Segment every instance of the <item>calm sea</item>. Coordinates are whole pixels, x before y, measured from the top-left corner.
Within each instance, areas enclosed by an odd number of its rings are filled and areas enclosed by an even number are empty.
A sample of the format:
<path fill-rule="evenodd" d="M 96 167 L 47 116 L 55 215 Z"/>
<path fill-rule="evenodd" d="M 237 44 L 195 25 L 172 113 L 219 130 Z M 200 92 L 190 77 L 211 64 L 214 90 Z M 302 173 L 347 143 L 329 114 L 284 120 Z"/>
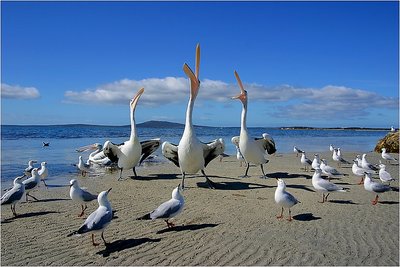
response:
<path fill-rule="evenodd" d="M 75 149 L 82 146 L 95 143 L 103 144 L 107 139 L 115 143 L 121 143 L 129 138 L 130 132 L 130 126 L 101 126 L 79 125 L 44 126 L 13 126 L 1 125 L 1 176 L 2 188 L 10 186 L 15 177 L 22 174 L 29 160 L 33 159 L 39 162 L 36 166 L 40 166 L 40 162 L 46 161 L 49 169 L 48 184 L 54 184 L 67 183 L 71 177 L 77 175 L 77 168 L 72 165 L 77 163 L 79 155 L 83 155 L 85 161 L 89 153 L 76 153 Z M 330 130 L 285 130 L 277 128 L 249 128 L 251 135 L 256 137 L 265 132 L 270 134 L 274 139 L 279 153 L 292 153 L 294 144 L 305 151 L 322 152 L 329 150 L 329 144 L 339 147 L 344 151 L 368 152 L 373 150 L 378 140 L 386 135 L 388 131 Z M 196 134 L 201 141 L 206 142 L 219 138 L 223 138 L 226 145 L 226 154 L 232 155 L 236 153 L 235 147 L 230 141 L 233 136 L 239 135 L 240 127 L 215 128 L 211 127 L 196 127 Z M 140 140 L 156 138 L 178 144 L 183 132 L 183 127 L 162 129 L 158 128 L 139 128 L 138 132 Z M 162 157 L 160 147 L 156 152 L 160 161 L 166 160 Z M 42 141 L 51 143 L 49 147 L 42 147 Z"/>

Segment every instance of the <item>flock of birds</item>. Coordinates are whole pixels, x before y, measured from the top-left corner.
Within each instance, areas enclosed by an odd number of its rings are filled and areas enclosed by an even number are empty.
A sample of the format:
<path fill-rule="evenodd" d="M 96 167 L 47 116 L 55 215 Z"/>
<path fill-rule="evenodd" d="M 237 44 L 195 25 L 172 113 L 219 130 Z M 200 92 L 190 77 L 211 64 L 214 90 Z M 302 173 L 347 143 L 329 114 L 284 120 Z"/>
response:
<path fill-rule="evenodd" d="M 129 140 L 121 144 L 115 144 L 108 140 L 102 145 L 97 143 L 79 148 L 78 152 L 93 150 L 86 163 L 80 155 L 77 166 L 84 177 L 95 166 L 106 167 L 114 164 L 120 170 L 118 180 L 122 179 L 123 171 L 132 169 L 136 178 L 136 168 L 161 146 L 163 155 L 180 169 L 182 176 L 181 183 L 173 189 L 171 199 L 163 203 L 151 212 L 138 218 L 138 220 L 145 220 L 164 219 L 168 228 L 175 225 L 168 220 L 178 215 L 182 211 L 185 202 L 182 193 L 185 187 L 185 178 L 187 174 L 195 174 L 200 171 L 204 177 L 209 188 L 216 188 L 217 184 L 210 179 L 205 172 L 207 165 L 214 159 L 223 154 L 225 147 L 223 139 L 219 138 L 207 143 L 201 142 L 196 136 L 192 121 L 192 116 L 194 105 L 200 86 L 199 74 L 200 62 L 200 45 L 196 46 L 196 54 L 195 73 L 185 62 L 183 70 L 190 80 L 190 95 L 186 113 L 185 129 L 178 145 L 166 141 L 161 145 L 159 138 L 139 142 L 135 120 L 135 110 L 139 99 L 144 92 L 144 88 L 140 89 L 130 102 L 130 110 L 131 132 Z M 242 106 L 240 136 L 232 137 L 232 143 L 237 147 L 237 156 L 241 163 L 247 164 L 243 177 L 248 177 L 250 164 L 260 165 L 262 178 L 266 178 L 263 165 L 269 161 L 266 155 L 276 153 L 275 143 L 272 137 L 265 133 L 259 138 L 253 138 L 249 135 L 246 124 L 248 99 L 247 94 L 236 70 L 234 73 L 240 89 L 240 93 L 231 99 L 241 100 Z M 95 195 L 80 187 L 76 179 L 71 179 L 70 184 L 70 198 L 81 205 L 79 217 L 83 217 L 88 202 L 98 199 L 98 208 L 90 214 L 78 230 L 72 232 L 68 236 L 91 232 L 92 244 L 96 246 L 94 232 L 101 232 L 101 237 L 105 245 L 104 230 L 109 224 L 113 217 L 112 207 L 107 197 L 112 188 Z M 37 200 L 34 196 L 30 195 L 30 191 L 38 187 L 41 180 L 46 185 L 44 181 L 48 174 L 46 162 L 42 162 L 40 169 L 32 167 L 35 161 L 29 161 L 29 165 L 24 174 L 14 179 L 14 186 L 1 197 L 1 204 L 11 204 L 12 215 L 17 216 L 15 206 L 22 198 L 24 194 L 33 198 Z M 326 160 L 322 159 L 316 154 L 313 161 L 307 158 L 304 151 L 294 147 L 294 152 L 301 154 L 301 161 L 306 171 L 311 167 L 315 170 L 312 179 L 312 185 L 318 192 L 322 192 L 322 202 L 327 201 L 328 196 L 331 192 L 346 191 L 341 187 L 330 182 L 330 178 L 343 175 L 334 168 L 328 165 Z M 365 155 L 354 160 L 352 171 L 356 176 L 365 176 L 364 185 L 365 189 L 377 194 L 373 204 L 378 203 L 378 194 L 390 190 L 390 186 L 372 181 L 371 175 L 379 169 L 368 163 Z M 283 218 L 284 207 L 290 211 L 288 220 L 292 220 L 290 208 L 300 202 L 293 195 L 286 191 L 286 186 L 283 180 L 277 178 L 277 187 L 275 193 L 275 202 L 283 208 L 278 218 Z M 342 156 L 340 149 L 331 147 L 333 154 L 333 160 L 339 164 L 350 164 Z M 384 164 L 380 164 L 379 176 L 384 183 L 394 180 L 386 170 Z M 382 157 L 388 161 L 397 161 L 383 150 Z M 322 178 L 322 174 L 328 175 L 328 180 Z M 23 181 L 24 176 L 30 177 Z"/>

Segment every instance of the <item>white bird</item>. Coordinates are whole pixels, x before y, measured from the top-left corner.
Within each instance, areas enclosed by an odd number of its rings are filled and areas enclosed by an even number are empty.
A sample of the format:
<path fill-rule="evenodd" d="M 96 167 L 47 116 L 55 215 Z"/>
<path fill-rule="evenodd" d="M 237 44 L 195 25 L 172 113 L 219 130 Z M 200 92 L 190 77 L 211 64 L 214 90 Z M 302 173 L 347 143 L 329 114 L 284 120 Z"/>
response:
<path fill-rule="evenodd" d="M 311 165 L 311 168 L 314 169 L 320 168 L 320 166 L 321 162 L 318 154 L 314 154 L 314 158 Z"/>
<path fill-rule="evenodd" d="M 335 148 L 333 151 L 332 159 L 337 162 L 338 166 L 340 167 L 342 163 L 346 164 L 350 164 L 351 163 L 346 160 L 342 158 L 340 148 Z"/>
<path fill-rule="evenodd" d="M 281 205 L 281 214 L 277 216 L 278 219 L 283 218 L 283 214 L 284 208 L 288 208 L 289 214 L 288 222 L 292 220 L 290 208 L 298 203 L 300 203 L 294 196 L 285 190 L 286 186 L 285 182 L 281 179 L 277 179 L 277 183 L 278 185 L 275 192 L 275 201 L 280 207 Z"/>
<path fill-rule="evenodd" d="M 82 156 L 79 156 L 79 158 L 77 166 L 80 171 L 82 176 L 85 177 L 88 172 L 91 172 L 90 165 L 84 162 Z"/>
<path fill-rule="evenodd" d="M 258 165 L 260 165 L 261 169 L 263 175 L 262 178 L 267 178 L 263 168 L 263 164 L 268 163 L 267 154 L 272 154 L 276 152 L 275 142 L 268 134 L 264 133 L 262 138 L 254 138 L 250 137 L 247 127 L 247 114 L 248 98 L 247 93 L 237 72 L 235 71 L 234 73 L 240 88 L 241 93 L 231 99 L 238 99 L 242 102 L 241 125 L 239 143 L 239 147 L 242 154 L 244 158 L 247 163 L 246 171 L 243 177 L 248 177 L 247 174 L 251 163 Z"/>
<path fill-rule="evenodd" d="M 86 163 L 90 165 L 92 163 L 103 166 L 111 164 L 111 160 L 104 154 L 103 147 L 104 146 L 99 143 L 95 143 L 93 144 L 81 147 L 75 150 L 78 152 L 83 152 L 91 150 L 95 150 L 94 151 L 90 153 L 88 159 Z"/>
<path fill-rule="evenodd" d="M 35 160 L 29 160 L 28 162 L 28 166 L 29 167 L 25 168 L 24 173 L 27 177 L 31 177 L 32 176 L 31 174 L 32 169 L 33 171 L 34 166 L 33 164 L 38 162 Z"/>
<path fill-rule="evenodd" d="M 323 203 L 328 200 L 327 199 L 328 197 L 331 192 L 346 192 L 343 188 L 322 178 L 321 176 L 322 170 L 320 169 L 315 169 L 315 171 L 312 177 L 312 184 L 315 189 L 319 192 L 322 192 L 322 202 L 319 203 Z M 327 193 L 326 197 L 325 193 Z"/>
<path fill-rule="evenodd" d="M 197 137 L 193 127 L 192 118 L 193 108 L 200 86 L 199 74 L 200 58 L 200 46 L 198 44 L 196 50 L 196 60 L 195 75 L 193 72 L 185 62 L 183 69 L 185 73 L 190 79 L 190 95 L 186 113 L 186 118 L 184 132 L 178 145 L 167 142 L 162 143 L 162 154 L 169 160 L 173 162 L 176 166 L 180 168 L 182 176 L 181 186 L 184 188 L 184 181 L 186 174 L 196 174 L 199 170 L 206 179 L 206 182 L 209 188 L 215 188 L 215 183 L 208 178 L 204 170 L 209 163 L 210 162 L 224 152 L 225 146 L 224 141 L 220 138 L 206 144 L 201 142 Z"/>
<path fill-rule="evenodd" d="M 34 168 L 31 173 L 32 173 L 32 177 L 31 177 L 27 179 L 22 182 L 25 187 L 26 197 L 26 202 L 28 202 L 28 196 L 36 200 L 38 200 L 37 198 L 31 195 L 30 196 L 30 191 L 34 190 L 39 185 L 40 181 L 40 177 L 38 173 L 38 169 L 36 168 Z"/>
<path fill-rule="evenodd" d="M 293 150 L 296 154 L 296 156 L 297 158 L 299 154 L 304 153 L 304 151 L 300 149 L 295 146 L 294 146 Z"/>
<path fill-rule="evenodd" d="M 170 228 L 176 226 L 168 220 L 178 215 L 183 209 L 185 203 L 184 198 L 180 191 L 180 185 L 178 185 L 172 192 L 172 198 L 169 200 L 163 203 L 154 210 L 151 212 L 141 217 L 137 218 L 137 220 L 148 220 L 163 219 L 166 223 L 168 228 Z"/>
<path fill-rule="evenodd" d="M 301 156 L 301 157 L 300 161 L 303 166 L 304 164 L 304 170 L 307 171 L 308 169 L 308 167 L 312 165 L 312 161 L 306 157 L 306 153 L 304 151 Z"/>
<path fill-rule="evenodd" d="M 396 132 L 396 130 L 392 125 L 390 131 L 392 132 Z"/>
<path fill-rule="evenodd" d="M 358 165 L 358 162 L 356 158 L 354 161 L 353 159 L 352 171 L 354 175 L 361 177 L 361 179 L 358 184 L 360 185 L 363 184 L 364 180 L 365 172 L 369 172 L 371 173 L 374 171 L 364 169 L 361 167 L 360 166 L 362 165 Z"/>
<path fill-rule="evenodd" d="M 47 187 L 47 185 L 45 181 L 45 180 L 48 176 L 48 172 L 47 163 L 45 162 L 41 162 L 41 167 L 42 168 L 38 169 L 38 173 L 42 182 L 43 182 L 46 187 Z"/>
<path fill-rule="evenodd" d="M 382 164 L 379 165 L 380 168 L 379 173 L 379 177 L 382 182 L 389 182 L 389 186 L 390 184 L 390 182 L 396 180 L 393 178 L 392 177 L 390 173 L 386 171 L 386 165 Z"/>
<path fill-rule="evenodd" d="M 335 149 L 334 147 L 331 143 L 330 145 L 329 149 L 332 153 Z"/>
<path fill-rule="evenodd" d="M 376 205 L 378 202 L 379 198 L 379 194 L 382 193 L 386 192 L 392 189 L 391 188 L 391 187 L 387 185 L 382 184 L 371 180 L 371 174 L 366 172 L 365 174 L 364 185 L 365 190 L 375 193 L 376 193 L 376 197 L 375 198 L 372 202 L 372 205 Z"/>
<path fill-rule="evenodd" d="M 14 179 L 14 183 L 13 188 L 7 191 L 1 198 L 1 205 L 10 204 L 11 204 L 11 210 L 15 218 L 17 215 L 15 208 L 17 206 L 16 205 L 22 198 L 25 192 L 25 187 L 22 183 L 22 179 L 26 176 L 24 175 L 17 177 Z"/>
<path fill-rule="evenodd" d="M 108 245 L 104 237 L 104 231 L 111 221 L 113 217 L 112 207 L 107 197 L 109 193 L 112 188 L 111 188 L 106 191 L 102 191 L 97 198 L 99 206 L 93 213 L 91 213 L 79 229 L 67 235 L 68 236 L 79 234 L 84 234 L 88 232 L 92 232 L 91 238 L 93 246 L 98 246 L 100 243 L 95 243 L 94 236 L 94 232 L 101 232 L 101 237 L 105 245 Z"/>
<path fill-rule="evenodd" d="M 388 153 L 386 152 L 386 148 L 382 148 L 381 151 L 382 151 L 381 153 L 381 157 L 386 160 L 386 163 L 393 161 L 396 161 L 397 163 L 397 159 L 393 157 Z"/>
<path fill-rule="evenodd" d="M 237 151 L 236 155 L 237 159 L 240 163 L 240 167 L 242 167 L 242 163 L 246 161 L 245 160 L 241 152 L 240 153 L 239 142 L 239 137 L 237 136 L 233 137 L 232 137 L 231 141 L 235 146 Z"/>
<path fill-rule="evenodd" d="M 80 187 L 77 180 L 76 179 L 72 179 L 71 181 L 70 179 L 70 197 L 72 200 L 81 204 L 81 213 L 77 216 L 81 218 L 84 214 L 84 213 L 87 208 L 87 204 L 86 203 L 94 200 L 97 199 L 98 195 L 95 195 L 81 188 Z"/>
<path fill-rule="evenodd" d="M 135 121 L 135 111 L 138 101 L 140 97 L 144 92 L 144 88 L 141 88 L 133 98 L 130 102 L 130 112 L 131 130 L 130 139 L 119 145 L 115 144 L 110 141 L 106 141 L 103 147 L 103 152 L 112 162 L 117 163 L 120 170 L 120 175 L 118 180 L 122 180 L 122 174 L 123 170 L 130 169 L 132 168 L 134 174 L 137 178 L 135 167 L 148 157 L 152 153 L 159 147 L 160 143 L 160 139 L 154 139 L 142 142 L 142 144 L 139 140 L 137 133 Z"/>
<path fill-rule="evenodd" d="M 336 169 L 328 165 L 326 160 L 325 159 L 321 159 L 320 169 L 321 169 L 324 174 L 328 175 L 328 179 L 330 182 L 330 179 L 336 177 L 341 177 L 345 175 L 341 173 Z"/>
<path fill-rule="evenodd" d="M 363 154 L 362 157 L 361 167 L 367 171 L 367 172 L 372 171 L 378 171 L 379 169 L 373 165 L 368 162 L 366 158 L 367 155 L 365 154 Z"/>
<path fill-rule="evenodd" d="M 362 165 L 362 160 L 361 155 L 358 154 L 356 157 L 356 161 L 358 162 L 356 162 L 359 168 L 360 167 L 361 169 Z"/>

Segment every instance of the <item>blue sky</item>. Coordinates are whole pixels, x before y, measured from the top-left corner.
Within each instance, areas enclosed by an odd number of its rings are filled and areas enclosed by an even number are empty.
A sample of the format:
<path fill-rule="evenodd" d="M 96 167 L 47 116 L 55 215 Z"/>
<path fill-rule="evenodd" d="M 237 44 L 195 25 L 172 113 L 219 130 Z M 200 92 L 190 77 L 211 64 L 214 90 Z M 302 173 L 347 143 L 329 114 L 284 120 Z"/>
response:
<path fill-rule="evenodd" d="M 200 88 L 194 112 L 194 124 L 224 126 L 240 126 L 241 102 L 229 98 L 240 93 L 233 72 L 237 70 L 249 95 L 248 125 L 264 127 L 295 126 L 336 127 L 348 126 L 371 127 L 398 127 L 399 86 L 399 11 L 398 2 L 153 2 L 7 2 L 1 1 L 2 29 L 1 73 L 2 93 L 1 110 L 2 124 L 60 124 L 79 123 L 113 125 L 129 125 L 129 101 L 141 86 L 145 91 L 136 110 L 136 121 L 163 120 L 184 123 L 190 85 L 181 68 L 185 62 L 194 69 L 195 48 L 197 43 L 201 45 Z"/>

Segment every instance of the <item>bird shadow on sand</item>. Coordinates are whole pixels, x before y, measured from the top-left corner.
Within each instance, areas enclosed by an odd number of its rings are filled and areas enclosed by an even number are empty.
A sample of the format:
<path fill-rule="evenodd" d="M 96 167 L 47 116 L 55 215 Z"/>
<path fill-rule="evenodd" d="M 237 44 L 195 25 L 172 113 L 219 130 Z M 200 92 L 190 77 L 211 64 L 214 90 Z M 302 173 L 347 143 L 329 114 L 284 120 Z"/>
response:
<path fill-rule="evenodd" d="M 39 216 L 48 215 L 46 214 L 60 213 L 56 211 L 42 211 L 40 212 L 30 212 L 22 214 L 19 214 L 15 217 L 10 218 L 6 219 L 0 223 L 9 223 L 17 219 L 26 218 L 34 217 Z"/>
<path fill-rule="evenodd" d="M 320 217 L 316 217 L 311 213 L 302 213 L 304 214 L 299 214 L 292 217 L 294 220 L 303 221 L 309 221 L 318 220 L 322 218 Z"/>
<path fill-rule="evenodd" d="M 207 228 L 215 227 L 219 225 L 217 224 L 191 224 L 189 225 L 182 225 L 164 229 L 156 232 L 158 233 L 156 234 L 160 234 L 168 232 L 172 232 L 189 231 L 187 230 L 193 231 L 202 229 Z"/>
<path fill-rule="evenodd" d="M 64 187 L 68 187 L 71 185 L 64 184 L 66 185 L 62 184 L 47 184 L 47 188 L 59 188 Z"/>
<path fill-rule="evenodd" d="M 97 252 L 96 254 L 101 255 L 104 257 L 108 257 L 109 256 L 113 253 L 122 251 L 123 250 L 135 247 L 146 243 L 153 242 L 158 242 L 162 239 L 158 238 L 156 239 L 146 238 L 141 238 L 137 239 L 130 239 L 118 240 L 107 244 L 105 249 Z"/>
<path fill-rule="evenodd" d="M 312 177 L 313 176 L 302 174 L 290 174 L 286 172 L 278 172 L 274 173 L 271 173 L 266 175 L 270 178 L 278 178 L 285 179 L 296 178 L 300 178 L 311 179 Z"/>
<path fill-rule="evenodd" d="M 131 176 L 128 178 L 135 180 L 141 180 L 145 181 L 156 180 L 166 180 L 177 179 L 179 174 L 150 174 L 147 176 L 136 176 L 138 177 Z"/>
<path fill-rule="evenodd" d="M 273 186 L 269 186 L 261 184 L 235 181 L 236 182 L 216 182 L 215 181 L 214 186 L 216 190 L 247 190 L 252 189 L 269 188 L 273 188 Z M 205 182 L 197 182 L 197 186 L 201 188 L 209 188 L 208 184 Z"/>
<path fill-rule="evenodd" d="M 331 203 L 340 204 L 349 204 L 358 205 L 358 203 L 356 203 L 351 200 L 328 200 L 327 202 Z"/>
<path fill-rule="evenodd" d="M 32 201 L 28 201 L 31 203 L 38 202 L 36 203 L 42 202 L 44 203 L 58 201 L 67 201 L 72 199 L 62 198 L 53 198 L 51 199 L 40 199 Z"/>
<path fill-rule="evenodd" d="M 379 201 L 379 204 L 387 204 L 388 205 L 399 204 L 399 202 L 397 201 Z"/>
<path fill-rule="evenodd" d="M 302 185 L 286 185 L 287 188 L 301 189 L 311 192 L 315 192 L 314 190 L 309 188 L 308 186 Z"/>

